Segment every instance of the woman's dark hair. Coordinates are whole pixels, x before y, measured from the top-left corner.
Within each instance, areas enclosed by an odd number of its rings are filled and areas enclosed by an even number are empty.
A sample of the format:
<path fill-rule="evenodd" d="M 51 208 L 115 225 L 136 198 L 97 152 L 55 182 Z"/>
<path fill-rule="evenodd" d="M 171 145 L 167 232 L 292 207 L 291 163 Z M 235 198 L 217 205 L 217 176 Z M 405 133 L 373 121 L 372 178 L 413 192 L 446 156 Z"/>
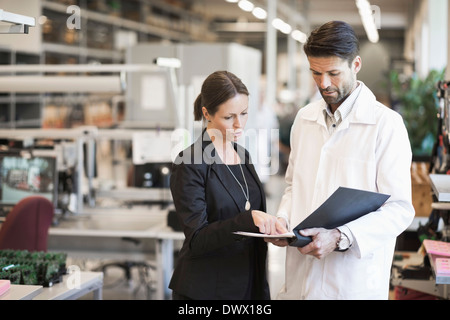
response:
<path fill-rule="evenodd" d="M 218 107 L 223 103 L 232 98 L 238 94 L 242 94 L 249 95 L 247 88 L 237 76 L 230 72 L 226 71 L 216 71 L 208 76 L 204 81 L 200 93 L 194 103 L 194 120 L 202 120 L 203 116 L 202 107 L 205 107 L 210 115 L 214 115 L 218 111 Z"/>
<path fill-rule="evenodd" d="M 352 27 L 347 23 L 340 21 L 331 21 L 312 31 L 304 47 L 304 51 L 307 56 L 318 57 L 322 57 L 337 56 L 348 61 L 350 65 L 359 52 L 359 41 Z"/>

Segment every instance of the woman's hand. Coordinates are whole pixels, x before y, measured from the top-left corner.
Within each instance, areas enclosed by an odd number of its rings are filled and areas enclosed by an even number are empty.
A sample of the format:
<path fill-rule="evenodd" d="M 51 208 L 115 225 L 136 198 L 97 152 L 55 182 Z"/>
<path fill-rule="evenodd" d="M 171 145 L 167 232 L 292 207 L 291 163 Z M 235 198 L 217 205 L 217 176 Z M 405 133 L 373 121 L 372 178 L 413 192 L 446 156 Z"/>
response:
<path fill-rule="evenodd" d="M 283 238 L 264 238 L 265 241 L 269 243 L 271 243 L 277 246 L 282 247 L 288 246 L 289 243 L 288 243 L 287 239 Z M 279 234 L 289 232 L 287 228 L 286 220 L 282 218 L 277 218 L 277 225 L 281 226 L 279 229 L 278 235 Z"/>
<path fill-rule="evenodd" d="M 274 216 L 258 210 L 253 210 L 251 212 L 254 224 L 258 227 L 260 232 L 265 234 L 272 235 L 280 234 L 288 232 L 286 228 L 284 223 L 282 223 L 280 219 L 278 219 Z"/>

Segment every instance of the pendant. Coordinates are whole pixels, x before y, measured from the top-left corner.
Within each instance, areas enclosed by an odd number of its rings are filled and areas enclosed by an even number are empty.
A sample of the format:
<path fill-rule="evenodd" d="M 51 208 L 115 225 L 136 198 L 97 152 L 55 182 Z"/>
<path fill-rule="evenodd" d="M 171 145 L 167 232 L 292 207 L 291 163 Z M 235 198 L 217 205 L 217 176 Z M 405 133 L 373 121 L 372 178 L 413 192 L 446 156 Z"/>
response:
<path fill-rule="evenodd" d="M 245 204 L 245 210 L 250 210 L 251 206 L 249 201 L 247 200 Z"/>

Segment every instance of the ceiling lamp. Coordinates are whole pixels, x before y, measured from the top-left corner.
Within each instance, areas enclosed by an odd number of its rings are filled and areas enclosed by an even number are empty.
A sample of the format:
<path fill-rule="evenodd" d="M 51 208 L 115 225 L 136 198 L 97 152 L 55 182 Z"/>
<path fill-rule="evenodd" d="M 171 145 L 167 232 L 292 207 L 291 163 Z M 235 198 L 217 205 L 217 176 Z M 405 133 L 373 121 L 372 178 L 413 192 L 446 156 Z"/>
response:
<path fill-rule="evenodd" d="M 266 10 L 263 9 L 259 7 L 255 7 L 252 12 L 253 15 L 257 18 L 262 20 L 267 18 L 267 14 Z"/>
<path fill-rule="evenodd" d="M 291 33 L 292 29 L 292 27 L 281 19 L 279 18 L 275 18 L 272 22 L 272 26 L 281 32 L 285 34 L 287 34 Z"/>
<path fill-rule="evenodd" d="M 21 34 L 21 33 L 25 34 L 29 34 L 29 27 L 35 27 L 35 18 L 17 14 L 12 13 L 4 11 L 5 10 L 0 9 L 0 22 L 5 22 L 13 25 L 10 26 L 8 25 L 0 25 L 0 33 Z"/>
<path fill-rule="evenodd" d="M 250 12 L 254 9 L 254 4 L 251 2 L 247 0 L 240 0 L 238 4 L 238 5 L 243 11 Z"/>
<path fill-rule="evenodd" d="M 243 11 L 250 12 L 258 19 L 263 20 L 267 18 L 267 11 L 261 7 L 257 7 L 251 2 L 247 0 L 239 0 L 241 1 L 233 0 L 226 0 L 227 2 L 234 3 L 238 3 L 238 5 Z M 272 22 L 272 26 L 276 29 L 283 33 L 288 35 L 291 34 L 292 29 L 291 25 L 285 22 L 279 18 L 275 18 Z M 307 36 L 302 31 L 296 30 L 292 33 L 292 37 L 296 40 L 305 44 Z"/>
<path fill-rule="evenodd" d="M 293 30 L 291 34 L 292 38 L 301 43 L 305 43 L 307 40 L 307 35 L 299 30 Z"/>
<path fill-rule="evenodd" d="M 359 13 L 361 17 L 362 22 L 368 38 L 372 43 L 377 43 L 379 39 L 379 36 L 377 28 L 375 22 L 373 14 L 372 8 L 368 0 L 356 0 L 356 6 L 358 7 Z"/>

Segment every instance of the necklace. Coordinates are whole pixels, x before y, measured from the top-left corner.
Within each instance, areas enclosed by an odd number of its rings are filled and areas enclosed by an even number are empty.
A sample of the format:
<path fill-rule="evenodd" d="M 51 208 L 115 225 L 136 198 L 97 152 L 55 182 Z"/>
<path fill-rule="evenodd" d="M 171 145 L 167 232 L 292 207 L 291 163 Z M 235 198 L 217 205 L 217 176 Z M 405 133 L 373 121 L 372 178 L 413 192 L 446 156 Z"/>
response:
<path fill-rule="evenodd" d="M 231 170 L 227 164 L 225 164 L 227 168 L 234 178 L 241 188 L 242 191 L 246 200 L 245 206 L 245 210 L 250 210 L 251 206 L 249 200 L 249 193 L 248 186 L 246 180 L 241 164 L 239 162 L 239 165 L 244 181 L 246 189 L 246 192 L 245 192 L 243 187 Z"/>

